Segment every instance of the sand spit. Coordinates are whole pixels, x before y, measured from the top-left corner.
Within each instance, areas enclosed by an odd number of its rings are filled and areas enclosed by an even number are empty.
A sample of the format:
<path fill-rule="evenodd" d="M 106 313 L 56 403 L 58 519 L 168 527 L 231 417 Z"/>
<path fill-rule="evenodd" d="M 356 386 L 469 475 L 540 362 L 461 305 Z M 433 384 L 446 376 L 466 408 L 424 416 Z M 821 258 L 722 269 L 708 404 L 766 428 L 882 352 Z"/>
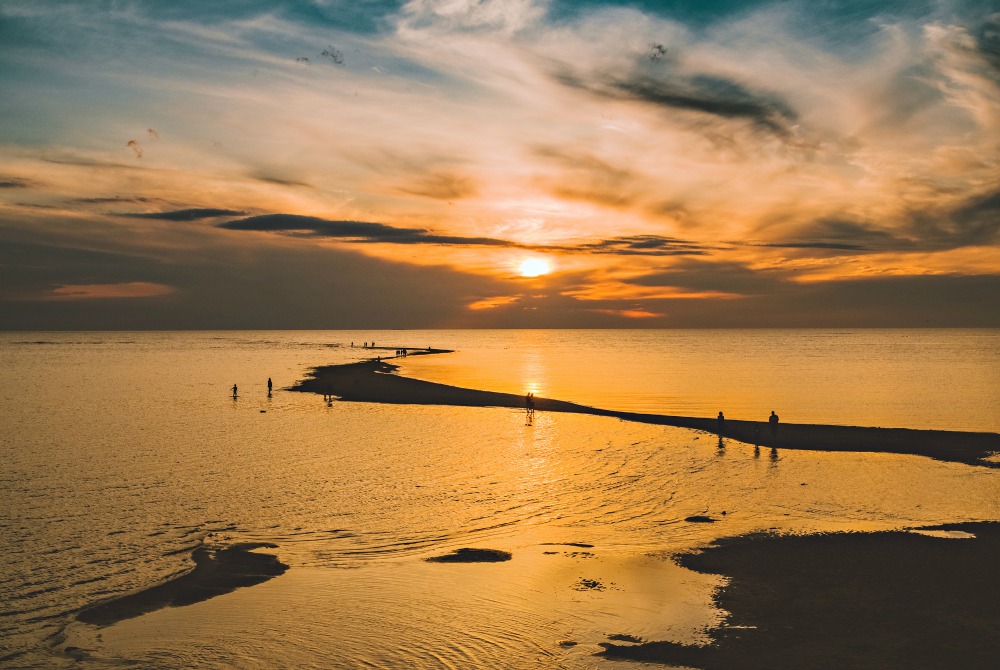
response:
<path fill-rule="evenodd" d="M 427 558 L 425 560 L 429 562 L 456 563 L 502 562 L 511 560 L 512 554 L 506 551 L 491 549 L 469 548 L 460 548 L 449 554 Z"/>
<path fill-rule="evenodd" d="M 196 566 L 191 572 L 154 587 L 85 609 L 76 616 L 79 621 L 99 626 L 106 626 L 163 608 L 189 605 L 248 586 L 259 584 L 285 572 L 289 567 L 280 562 L 275 555 L 253 553 L 256 548 L 277 548 L 273 543 L 241 543 L 223 549 L 197 548 L 191 553 Z"/>
<path fill-rule="evenodd" d="M 921 669 L 994 667 L 1000 650 L 1000 587 L 995 574 L 995 559 L 1000 553 L 1000 523 L 988 522 L 940 526 L 933 529 L 975 534 L 975 539 L 948 539 L 909 532 L 847 533 L 803 536 L 752 536 L 719 541 L 701 553 L 679 556 L 681 565 L 700 572 L 727 575 L 731 581 L 716 594 L 716 605 L 731 614 L 724 626 L 710 632 L 713 642 L 700 648 L 662 641 L 633 644 L 603 643 L 602 655 L 614 658 L 712 669 L 831 668 L 900 668 Z"/>
<path fill-rule="evenodd" d="M 546 398 L 535 398 L 535 410 L 589 414 L 645 423 L 675 426 L 710 432 L 721 437 L 769 448 L 833 451 L 876 452 L 922 455 L 940 460 L 1000 468 L 1000 463 L 985 460 L 1000 450 L 1000 434 L 987 433 L 782 423 L 773 436 L 766 421 L 756 422 L 727 419 L 720 431 L 717 419 L 614 411 Z M 370 360 L 356 363 L 313 368 L 308 378 L 293 386 L 291 390 L 337 396 L 340 400 L 406 404 L 428 404 L 462 406 L 524 408 L 525 398 L 520 395 L 471 389 L 413 379 L 393 374 L 399 367 L 384 361 Z M 426 350 L 422 353 L 444 353 L 444 350 Z"/>

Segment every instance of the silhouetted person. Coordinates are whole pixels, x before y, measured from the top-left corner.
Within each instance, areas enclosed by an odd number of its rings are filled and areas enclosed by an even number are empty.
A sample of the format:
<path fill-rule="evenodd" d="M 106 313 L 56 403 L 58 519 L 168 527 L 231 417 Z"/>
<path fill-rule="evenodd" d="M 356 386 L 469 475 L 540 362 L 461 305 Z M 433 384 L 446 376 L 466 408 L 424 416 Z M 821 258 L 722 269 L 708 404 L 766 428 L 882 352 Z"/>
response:
<path fill-rule="evenodd" d="M 725 419 L 724 415 L 721 410 L 718 414 L 717 420 L 718 434 L 721 436 L 723 432 Z"/>
<path fill-rule="evenodd" d="M 234 399 L 238 397 L 238 388 L 236 384 L 234 384 L 232 388 L 232 396 Z"/>
<path fill-rule="evenodd" d="M 271 397 L 272 393 L 273 384 L 272 383 L 272 379 L 269 377 L 267 381 L 268 395 L 268 397 Z"/>
<path fill-rule="evenodd" d="M 772 410 L 771 414 L 769 418 L 769 422 L 772 439 L 775 437 L 778 429 L 778 425 L 779 419 L 778 415 Z"/>
<path fill-rule="evenodd" d="M 533 417 L 535 407 L 533 393 L 528 393 L 525 397 L 526 411 L 529 418 Z"/>

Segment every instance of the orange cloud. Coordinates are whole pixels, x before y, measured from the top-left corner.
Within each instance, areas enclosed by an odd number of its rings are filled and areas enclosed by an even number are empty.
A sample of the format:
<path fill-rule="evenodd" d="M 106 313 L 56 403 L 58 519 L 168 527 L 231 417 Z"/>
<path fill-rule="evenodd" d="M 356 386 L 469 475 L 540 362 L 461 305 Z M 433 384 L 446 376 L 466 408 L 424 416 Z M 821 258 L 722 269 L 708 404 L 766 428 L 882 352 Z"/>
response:
<path fill-rule="evenodd" d="M 165 296 L 173 293 L 177 290 L 171 286 L 149 282 L 126 282 L 128 283 L 106 284 L 71 285 L 60 286 L 45 294 L 44 298 L 48 300 L 65 301 L 100 299 L 142 298 Z"/>
<path fill-rule="evenodd" d="M 666 316 L 666 313 L 651 312 L 642 308 L 624 309 L 620 310 L 612 309 L 597 309 L 592 311 L 600 313 L 629 318 L 636 319 L 657 318 Z"/>
<path fill-rule="evenodd" d="M 498 297 L 487 298 L 476 301 L 466 307 L 471 310 L 484 310 L 493 309 L 517 302 L 521 298 L 518 296 L 496 296 Z"/>
<path fill-rule="evenodd" d="M 640 300 L 685 299 L 738 299 L 745 296 L 733 293 L 709 290 L 690 290 L 675 286 L 652 287 L 637 286 L 619 282 L 608 282 L 603 284 L 590 285 L 579 289 L 564 291 L 563 295 L 582 300 L 600 301 L 605 300 Z"/>

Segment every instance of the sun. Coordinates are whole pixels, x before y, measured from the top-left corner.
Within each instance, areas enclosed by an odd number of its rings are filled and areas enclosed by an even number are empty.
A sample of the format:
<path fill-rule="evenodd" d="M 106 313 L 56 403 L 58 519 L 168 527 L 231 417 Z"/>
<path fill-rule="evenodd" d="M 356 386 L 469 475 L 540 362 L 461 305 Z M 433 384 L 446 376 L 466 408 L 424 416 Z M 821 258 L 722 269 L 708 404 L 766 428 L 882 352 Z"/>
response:
<path fill-rule="evenodd" d="M 536 277 L 547 274 L 552 270 L 550 264 L 547 260 L 540 258 L 526 258 L 519 263 L 519 272 L 522 277 Z"/>

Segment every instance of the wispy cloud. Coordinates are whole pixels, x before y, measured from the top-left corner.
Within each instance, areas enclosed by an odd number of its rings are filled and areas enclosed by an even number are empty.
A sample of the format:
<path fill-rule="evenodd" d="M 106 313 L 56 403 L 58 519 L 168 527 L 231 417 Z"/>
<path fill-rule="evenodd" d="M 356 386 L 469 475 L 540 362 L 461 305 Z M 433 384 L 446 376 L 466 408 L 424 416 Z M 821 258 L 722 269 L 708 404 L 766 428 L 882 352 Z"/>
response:
<path fill-rule="evenodd" d="M 173 294 L 176 289 L 171 286 L 148 282 L 128 282 L 113 284 L 88 284 L 66 285 L 57 287 L 40 297 L 44 300 L 61 301 L 99 300 L 114 299 L 131 299 L 160 297 Z"/>
<path fill-rule="evenodd" d="M 16 178 L 8 178 L 0 177 L 0 189 L 24 189 L 31 188 L 35 186 L 34 182 L 26 179 Z"/>
<path fill-rule="evenodd" d="M 395 227 L 380 223 L 343 220 L 328 220 L 314 217 L 286 214 L 269 214 L 220 223 L 218 227 L 230 230 L 265 232 L 277 232 L 358 242 L 405 244 L 479 245 L 507 247 L 515 245 L 506 241 L 494 238 L 453 236 L 436 234 L 424 229 Z"/>
<path fill-rule="evenodd" d="M 238 216 L 247 213 L 243 211 L 212 208 L 192 208 L 188 209 L 158 212 L 121 214 L 121 216 L 136 218 L 173 221 L 192 221 L 230 216 Z"/>
<path fill-rule="evenodd" d="M 99 262 L 68 277 L 54 260 L 59 246 L 111 253 L 110 266 L 156 254 L 159 286 L 194 286 L 177 281 L 197 254 L 217 261 L 220 274 L 238 250 L 250 255 L 290 249 L 353 255 L 501 283 L 455 300 L 464 316 L 492 324 L 549 310 L 567 322 L 673 324 L 682 314 L 700 323 L 716 322 L 695 303 L 742 305 L 767 297 L 795 310 L 804 291 L 871 279 L 897 291 L 925 285 L 888 277 L 952 277 L 1000 275 L 1000 18 L 977 0 L 936 3 L 670 3 L 540 0 L 346 2 L 122 3 L 9 0 L 0 9 L 5 47 L 0 52 L 0 90 L 11 91 L 0 126 L 0 241 L 48 236 L 50 258 L 23 270 L 31 286 L 124 286 L 142 273 L 96 274 Z M 551 291 L 544 300 L 522 295 L 512 268 L 529 255 L 548 255 L 555 272 L 535 282 Z M 141 228 L 142 244 L 128 241 Z"/>

